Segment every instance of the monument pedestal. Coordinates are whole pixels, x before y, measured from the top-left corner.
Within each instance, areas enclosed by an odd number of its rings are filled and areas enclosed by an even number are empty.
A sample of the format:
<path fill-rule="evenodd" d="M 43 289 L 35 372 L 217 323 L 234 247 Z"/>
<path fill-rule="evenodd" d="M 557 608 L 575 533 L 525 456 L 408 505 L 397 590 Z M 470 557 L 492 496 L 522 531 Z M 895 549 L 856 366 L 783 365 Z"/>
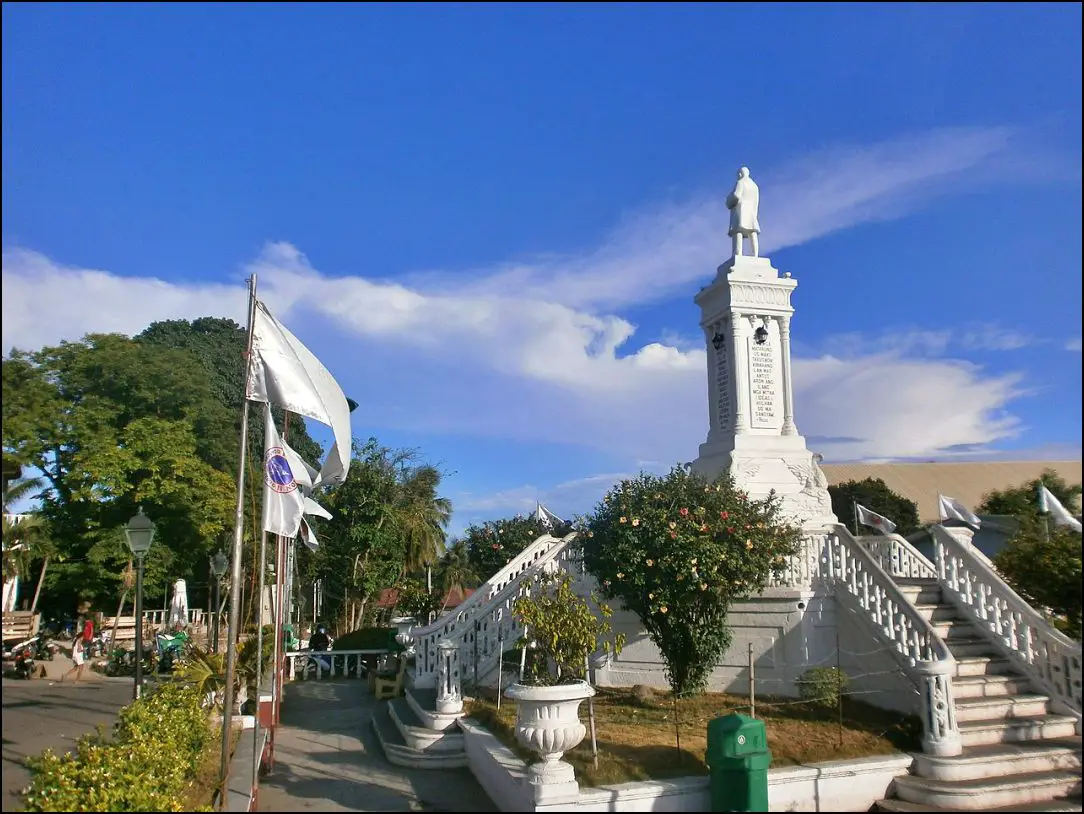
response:
<path fill-rule="evenodd" d="M 794 422 L 790 345 L 790 321 L 794 311 L 789 299 L 798 282 L 788 274 L 780 276 L 768 258 L 736 256 L 719 267 L 716 279 L 696 296 L 707 346 L 709 387 L 709 433 L 692 468 L 710 477 L 729 471 L 738 487 L 757 500 L 774 491 L 781 499 L 783 514 L 794 522 L 815 527 L 836 522 L 827 490 L 827 482 Z"/>

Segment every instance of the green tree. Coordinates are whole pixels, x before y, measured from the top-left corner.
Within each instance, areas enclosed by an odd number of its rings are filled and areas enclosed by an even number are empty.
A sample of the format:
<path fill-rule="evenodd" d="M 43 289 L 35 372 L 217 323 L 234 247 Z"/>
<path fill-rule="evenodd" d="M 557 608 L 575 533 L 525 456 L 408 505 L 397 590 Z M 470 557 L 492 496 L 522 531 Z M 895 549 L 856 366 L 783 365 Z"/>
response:
<path fill-rule="evenodd" d="M 1071 512 L 1075 511 L 1080 499 L 1082 489 L 1081 484 L 1070 485 L 1056 471 L 1047 469 L 1038 478 L 1024 482 L 1015 487 L 992 491 L 984 496 L 978 510 L 979 514 L 1009 515 L 1022 520 L 1029 519 L 1035 520 L 1040 517 L 1038 497 L 1039 488 L 1042 484 Z"/>
<path fill-rule="evenodd" d="M 40 478 L 23 478 L 8 485 L 3 497 L 2 539 L 3 549 L 3 578 L 6 582 L 14 576 L 24 580 L 29 576 L 34 560 L 44 560 L 53 553 L 47 522 L 37 511 L 13 514 L 13 506 L 25 499 L 32 498 L 44 485 Z"/>
<path fill-rule="evenodd" d="M 584 560 L 587 570 L 596 577 L 605 598 L 620 600 L 626 608 L 636 614 L 663 657 L 669 683 L 677 697 L 686 697 L 703 691 L 712 670 L 732 643 L 727 617 L 733 602 L 763 590 L 772 574 L 780 572 L 797 549 L 800 531 L 781 522 L 777 499 L 749 500 L 727 474 L 710 483 L 700 475 L 677 467 L 664 477 L 644 474 L 616 485 L 603 499 L 585 525 Z"/>
<path fill-rule="evenodd" d="M 116 564 L 125 561 L 122 527 L 141 504 L 158 525 L 158 542 L 148 557 L 147 593 L 166 592 L 168 576 L 190 578 L 197 562 L 202 569 L 211 545 L 228 527 L 232 513 L 232 479 L 202 458 L 200 428 L 220 414 L 197 360 L 186 351 L 143 345 L 120 335 L 90 335 L 81 342 L 66 342 L 31 353 L 15 350 L 3 363 L 3 447 L 7 456 L 42 471 L 41 513 L 64 560 L 50 571 L 48 583 L 61 610 L 68 610 L 77 599 L 112 597 L 117 591 L 123 569 Z"/>
<path fill-rule="evenodd" d="M 1039 511 L 1038 491 L 1042 484 L 1070 511 L 1074 511 L 1081 494 L 1081 485 L 1068 483 L 1052 470 L 1045 470 L 1041 477 L 1006 489 L 993 491 L 985 495 L 978 512 L 985 514 L 1010 515 L 1020 521 L 1020 528 L 995 558 L 994 563 L 1002 577 L 1022 596 L 1038 608 L 1047 610 L 1052 614 L 1054 623 L 1067 634 L 1079 640 L 1081 636 L 1081 584 L 1082 554 L 1080 533 L 1053 525 Z"/>
<path fill-rule="evenodd" d="M 442 592 L 446 597 L 451 591 L 458 591 L 461 595 L 465 593 L 467 589 L 477 587 L 480 580 L 472 565 L 466 540 L 456 539 L 448 549 L 440 561 L 437 571 L 437 581 L 441 588 Z"/>
<path fill-rule="evenodd" d="M 994 559 L 995 566 L 1006 581 L 1031 604 L 1052 614 L 1054 624 L 1071 637 L 1081 640 L 1082 606 L 1081 581 L 1082 575 L 1081 534 L 1063 527 L 1044 528 L 1044 521 L 1026 517 L 1020 529 Z"/>
<path fill-rule="evenodd" d="M 397 587 L 397 594 L 396 607 L 400 612 L 413 617 L 421 624 L 426 624 L 431 615 L 436 615 L 441 610 L 442 598 L 440 593 L 428 591 L 426 583 L 418 578 L 411 577 L 403 580 Z"/>
<path fill-rule="evenodd" d="M 854 507 L 855 503 L 884 516 L 896 524 L 896 533 L 905 536 L 919 528 L 919 518 L 917 504 L 893 491 L 880 478 L 867 478 L 860 481 L 851 480 L 828 488 L 832 503 L 833 513 L 845 524 L 852 534 L 860 535 L 876 533 L 865 526 L 856 529 Z"/>

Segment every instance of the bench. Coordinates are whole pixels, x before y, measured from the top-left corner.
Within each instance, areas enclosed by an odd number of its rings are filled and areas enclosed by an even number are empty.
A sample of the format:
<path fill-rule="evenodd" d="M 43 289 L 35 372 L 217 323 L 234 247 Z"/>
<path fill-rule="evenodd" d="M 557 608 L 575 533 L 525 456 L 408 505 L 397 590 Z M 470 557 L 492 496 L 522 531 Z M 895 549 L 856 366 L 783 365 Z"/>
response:
<path fill-rule="evenodd" d="M 113 634 L 114 623 L 116 626 L 115 640 L 110 641 L 110 647 L 122 643 L 134 643 L 135 639 L 136 620 L 134 616 L 121 616 L 119 617 L 103 617 L 99 632 L 104 640 L 108 640 Z M 144 627 L 144 638 L 147 639 L 148 630 Z"/>
<path fill-rule="evenodd" d="M 16 640 L 22 642 L 33 638 L 39 631 L 41 614 L 27 611 L 16 611 L 14 612 L 4 612 L 2 616 L 2 641 Z"/>

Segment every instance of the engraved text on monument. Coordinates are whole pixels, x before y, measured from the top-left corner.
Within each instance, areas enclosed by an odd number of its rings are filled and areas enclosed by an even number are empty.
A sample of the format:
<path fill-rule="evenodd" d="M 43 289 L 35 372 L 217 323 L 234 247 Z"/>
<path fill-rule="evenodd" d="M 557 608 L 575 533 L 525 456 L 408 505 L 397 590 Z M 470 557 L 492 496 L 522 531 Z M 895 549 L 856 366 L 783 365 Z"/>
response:
<path fill-rule="evenodd" d="M 751 426 L 760 429 L 777 429 L 780 425 L 779 394 L 776 375 L 776 355 L 772 344 L 758 344 L 750 337 L 749 346 L 750 409 Z"/>

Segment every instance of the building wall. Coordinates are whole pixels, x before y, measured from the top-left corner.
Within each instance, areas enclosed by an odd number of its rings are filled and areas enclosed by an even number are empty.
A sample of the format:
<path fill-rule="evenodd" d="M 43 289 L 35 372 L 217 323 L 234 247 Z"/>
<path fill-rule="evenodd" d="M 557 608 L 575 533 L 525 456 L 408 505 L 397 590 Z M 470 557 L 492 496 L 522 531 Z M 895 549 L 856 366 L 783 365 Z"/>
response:
<path fill-rule="evenodd" d="M 877 464 L 851 463 L 821 464 L 830 485 L 869 478 L 880 478 L 893 491 L 915 502 L 918 506 L 920 522 L 933 523 L 939 520 L 937 500 L 938 493 L 952 496 L 973 510 L 982 502 L 983 497 L 991 491 L 1014 487 L 1039 477 L 1047 469 L 1055 471 L 1070 484 L 1082 483 L 1082 465 L 1080 460 L 1070 461 L 1011 461 L 896 463 Z M 1079 513 L 1080 505 L 1070 509 Z"/>

